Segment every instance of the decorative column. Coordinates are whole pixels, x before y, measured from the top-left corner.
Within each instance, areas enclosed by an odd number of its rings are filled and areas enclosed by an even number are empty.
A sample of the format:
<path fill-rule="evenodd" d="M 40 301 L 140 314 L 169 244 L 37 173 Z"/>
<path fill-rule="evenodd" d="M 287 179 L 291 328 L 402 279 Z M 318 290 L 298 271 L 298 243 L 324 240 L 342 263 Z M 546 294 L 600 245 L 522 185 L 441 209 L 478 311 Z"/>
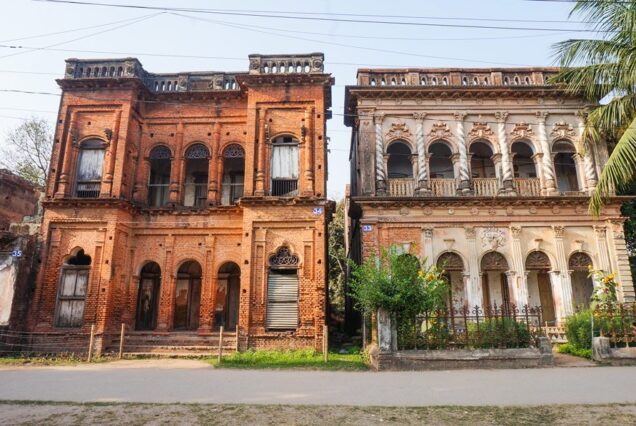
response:
<path fill-rule="evenodd" d="M 175 152 L 173 161 L 171 162 L 170 187 L 170 192 L 169 199 L 172 204 L 178 204 L 180 196 L 181 188 L 183 183 L 182 174 L 184 168 L 183 141 L 184 137 L 183 132 L 184 127 L 181 121 L 177 125 L 175 141 Z"/>
<path fill-rule="evenodd" d="M 607 273 L 611 273 L 611 268 L 609 260 L 608 250 L 607 243 L 607 230 L 605 226 L 594 226 L 595 234 L 595 240 L 598 254 L 599 258 L 599 264 L 600 268 Z"/>
<path fill-rule="evenodd" d="M 481 286 L 481 280 L 479 268 L 476 235 L 476 231 L 474 227 L 466 227 L 465 232 L 468 249 L 468 267 L 469 277 L 466 283 L 466 293 L 471 311 L 475 306 L 483 307 L 483 290 Z"/>
<path fill-rule="evenodd" d="M 582 157 L 583 157 L 584 174 L 586 182 L 585 189 L 590 192 L 594 190 L 597 184 L 597 176 L 592 153 L 592 145 L 583 139 L 587 115 L 584 111 L 580 111 L 577 113 L 580 143 L 580 144 L 585 150 Z"/>
<path fill-rule="evenodd" d="M 426 113 L 420 112 L 412 114 L 416 122 L 416 137 L 417 159 L 417 186 L 416 193 L 419 195 L 423 195 L 430 194 L 430 189 L 427 165 L 425 140 L 424 131 L 424 122 L 426 114 Z"/>
<path fill-rule="evenodd" d="M 264 109 L 259 109 L 259 114 L 258 143 L 257 166 L 255 190 L 254 193 L 255 196 L 264 196 L 264 192 L 265 154 L 266 134 L 265 113 Z"/>
<path fill-rule="evenodd" d="M 553 195 L 557 194 L 555 174 L 553 164 L 551 150 L 547 138 L 546 121 L 548 114 L 547 112 L 537 112 L 538 128 L 538 137 L 543 154 L 542 158 L 543 162 L 543 173 L 545 188 L 545 195 Z"/>
<path fill-rule="evenodd" d="M 459 159 L 459 177 L 458 192 L 466 194 L 470 193 L 470 178 L 468 158 L 465 137 L 464 123 L 463 121 L 466 115 L 465 113 L 455 113 L 454 116 L 457 123 L 457 136 Z"/>
<path fill-rule="evenodd" d="M 70 122 L 66 139 L 64 146 L 64 154 L 62 165 L 62 172 L 59 179 L 57 191 L 54 196 L 56 198 L 63 198 L 67 193 L 70 182 L 70 170 L 76 148 L 76 144 L 78 141 L 78 134 L 76 128 L 76 116 L 75 112 L 71 112 Z"/>
<path fill-rule="evenodd" d="M 208 205 L 213 206 L 218 204 L 219 181 L 218 176 L 219 163 L 223 161 L 223 159 L 220 151 L 221 137 L 221 123 L 217 121 L 214 123 L 213 130 L 213 138 L 211 146 L 210 158 L 208 165 L 208 192 L 207 197 Z"/>
<path fill-rule="evenodd" d="M 304 194 L 311 197 L 314 193 L 314 173 L 313 169 L 314 165 L 314 135 L 312 119 L 313 119 L 313 108 L 305 110 L 304 117 L 305 119 L 302 133 L 304 138 L 305 160 L 305 187 Z"/>
<path fill-rule="evenodd" d="M 515 195 L 515 191 L 513 179 L 514 179 L 512 164 L 508 145 L 506 139 L 506 130 L 505 123 L 508 116 L 508 112 L 496 112 L 495 115 L 498 127 L 498 137 L 501 155 L 502 157 L 502 192 L 507 195 Z"/>
<path fill-rule="evenodd" d="M 100 198 L 107 198 L 113 196 L 113 185 L 115 165 L 118 146 L 120 123 L 122 114 L 121 110 L 117 110 L 115 114 L 114 129 L 105 129 L 104 132 L 109 144 L 106 155 L 105 162 L 106 163 L 104 168 L 106 171 L 101 187 L 100 194 Z"/>
<path fill-rule="evenodd" d="M 375 155 L 376 165 L 375 163 L 376 171 L 376 195 L 385 195 L 387 190 L 387 186 L 384 157 L 384 147 L 382 131 L 382 123 L 384 114 L 379 113 L 374 115 L 375 131 Z"/>
<path fill-rule="evenodd" d="M 429 227 L 422 227 L 421 230 L 422 230 L 421 241 L 422 249 L 421 253 L 428 263 L 432 265 L 434 261 L 433 256 L 433 228 Z"/>
<path fill-rule="evenodd" d="M 560 298 L 560 303 L 556 303 L 556 314 L 559 323 L 566 317 L 573 313 L 572 289 L 565 248 L 563 241 L 565 230 L 565 226 L 552 226 L 555 237 L 555 245 L 558 271 L 550 271 L 551 282 L 553 285 L 553 298 L 556 297 Z"/>
<path fill-rule="evenodd" d="M 522 227 L 511 226 L 510 229 L 512 237 L 512 252 L 513 264 L 517 274 L 517 280 L 511 281 L 515 303 L 519 308 L 521 310 L 523 306 L 528 305 L 528 292 L 527 275 L 525 272 L 525 268 L 521 245 L 520 236 L 522 231 Z"/>

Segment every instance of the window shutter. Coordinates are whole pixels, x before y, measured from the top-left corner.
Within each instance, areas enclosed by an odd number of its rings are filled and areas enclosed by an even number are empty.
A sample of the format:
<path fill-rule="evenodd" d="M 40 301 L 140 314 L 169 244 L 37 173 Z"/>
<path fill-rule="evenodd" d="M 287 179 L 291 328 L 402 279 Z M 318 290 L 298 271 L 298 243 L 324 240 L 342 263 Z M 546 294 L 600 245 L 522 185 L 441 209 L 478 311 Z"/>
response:
<path fill-rule="evenodd" d="M 298 278 L 296 273 L 292 274 L 285 274 L 271 270 L 268 276 L 268 291 L 267 318 L 266 325 L 268 329 L 296 329 L 298 325 Z"/>

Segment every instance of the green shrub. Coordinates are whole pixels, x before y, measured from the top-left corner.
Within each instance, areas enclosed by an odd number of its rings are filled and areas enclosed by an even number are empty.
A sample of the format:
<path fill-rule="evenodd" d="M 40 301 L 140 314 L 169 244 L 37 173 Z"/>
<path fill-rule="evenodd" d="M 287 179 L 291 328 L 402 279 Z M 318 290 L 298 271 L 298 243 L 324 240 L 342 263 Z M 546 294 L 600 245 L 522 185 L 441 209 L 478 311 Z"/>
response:
<path fill-rule="evenodd" d="M 479 327 L 475 322 L 468 323 L 468 343 L 470 347 L 477 348 L 517 348 L 530 347 L 532 343 L 532 336 L 526 324 L 514 320 L 510 318 L 496 318 L 484 321 L 479 323 Z"/>
<path fill-rule="evenodd" d="M 592 309 L 585 309 L 570 316 L 566 319 L 565 328 L 568 343 L 578 350 L 585 349 L 591 350 L 592 340 L 591 321 Z"/>
<path fill-rule="evenodd" d="M 564 354 L 570 354 L 576 356 L 585 358 L 590 359 L 592 358 L 592 349 L 582 349 L 575 347 L 573 344 L 567 343 L 566 344 L 562 344 L 558 346 L 558 352 Z"/>

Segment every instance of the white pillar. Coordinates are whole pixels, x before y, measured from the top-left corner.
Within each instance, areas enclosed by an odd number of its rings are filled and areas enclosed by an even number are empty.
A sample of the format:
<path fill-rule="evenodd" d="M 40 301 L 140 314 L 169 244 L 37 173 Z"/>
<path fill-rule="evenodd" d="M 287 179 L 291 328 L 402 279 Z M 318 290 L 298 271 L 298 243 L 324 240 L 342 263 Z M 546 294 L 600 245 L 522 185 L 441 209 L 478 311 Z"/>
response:
<path fill-rule="evenodd" d="M 470 178 L 468 160 L 467 150 L 466 146 L 464 124 L 463 120 L 466 115 L 465 113 L 455 113 L 455 117 L 457 125 L 457 136 L 459 159 L 459 191 L 466 193 L 470 191 Z"/>
<path fill-rule="evenodd" d="M 468 251 L 467 255 L 468 259 L 469 278 L 466 286 L 467 290 L 469 304 L 471 309 L 476 306 L 482 307 L 483 302 L 483 298 L 481 286 L 481 281 L 479 271 L 477 246 L 476 237 L 476 231 L 474 227 L 465 227 L 465 233 L 467 241 Z"/>
<path fill-rule="evenodd" d="M 584 147 L 585 151 L 582 157 L 583 159 L 584 175 L 586 182 L 584 186 L 585 190 L 589 192 L 593 191 L 597 183 L 597 176 L 592 153 L 592 145 L 583 140 L 583 137 L 586 124 L 586 113 L 581 111 L 577 112 L 579 140 L 579 146 Z"/>
<path fill-rule="evenodd" d="M 562 284 L 561 280 L 562 276 L 559 271 L 549 271 L 550 282 L 554 301 L 556 302 L 554 307 L 556 320 L 558 324 L 562 323 L 565 317 L 564 312 L 564 302 L 562 298 L 563 293 L 562 288 Z"/>
<path fill-rule="evenodd" d="M 426 150 L 424 132 L 424 121 L 426 113 L 414 113 L 413 116 L 416 121 L 416 133 L 417 163 L 417 187 L 416 191 L 419 193 L 424 193 L 429 192 L 428 176 L 426 156 Z"/>
<path fill-rule="evenodd" d="M 543 173 L 546 195 L 556 194 L 556 182 L 550 146 L 547 138 L 546 121 L 548 114 L 547 112 L 537 112 L 538 128 L 538 135 L 541 148 L 543 154 L 542 158 L 543 162 Z"/>
<path fill-rule="evenodd" d="M 375 128 L 375 141 L 376 173 L 376 195 L 384 195 L 386 192 L 386 178 L 384 158 L 384 147 L 382 131 L 382 123 L 384 115 L 382 114 L 374 114 Z"/>
<path fill-rule="evenodd" d="M 555 235 L 555 245 L 557 261 L 557 266 L 559 274 L 558 285 L 558 291 L 557 293 L 553 286 L 553 297 L 557 297 L 560 299 L 555 308 L 560 313 L 556 316 L 560 324 L 566 316 L 573 314 L 572 288 L 563 239 L 565 230 L 565 226 L 553 226 L 553 230 Z"/>
<path fill-rule="evenodd" d="M 421 241 L 422 247 L 422 254 L 426 259 L 429 265 L 433 265 L 435 261 L 433 257 L 433 245 L 432 241 L 433 237 L 433 228 L 427 227 L 422 227 Z"/>
<path fill-rule="evenodd" d="M 528 304 L 528 297 L 527 278 L 526 278 L 524 261 L 521 246 L 520 235 L 522 231 L 521 227 L 512 226 L 510 229 L 512 237 L 512 254 L 513 266 L 517 275 L 513 288 L 515 303 L 520 310 L 526 305 Z"/>
<path fill-rule="evenodd" d="M 611 273 L 611 268 L 609 260 L 608 250 L 607 243 L 607 230 L 605 226 L 594 226 L 595 234 L 595 239 L 597 250 L 599 257 L 599 264 L 600 268 L 607 273 Z"/>
<path fill-rule="evenodd" d="M 502 166 L 502 180 L 503 192 L 514 194 L 515 191 L 513 179 L 514 178 L 513 171 L 509 149 L 506 139 L 506 131 L 505 124 L 508 114 L 505 112 L 497 112 L 495 115 L 497 122 L 499 146 L 500 147 Z"/>

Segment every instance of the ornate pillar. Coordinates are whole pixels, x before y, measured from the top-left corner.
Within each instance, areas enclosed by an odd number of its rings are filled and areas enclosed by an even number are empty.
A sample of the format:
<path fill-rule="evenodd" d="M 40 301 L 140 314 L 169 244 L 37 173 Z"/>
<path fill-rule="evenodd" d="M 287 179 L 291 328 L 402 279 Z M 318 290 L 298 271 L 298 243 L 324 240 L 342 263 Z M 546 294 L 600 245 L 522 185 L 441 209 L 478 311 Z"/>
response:
<path fill-rule="evenodd" d="M 375 158 L 376 162 L 375 166 L 376 170 L 376 195 L 385 195 L 387 190 L 387 186 L 384 157 L 384 147 L 382 131 L 382 123 L 384 114 L 379 113 L 374 115 L 375 131 Z"/>
<path fill-rule="evenodd" d="M 265 118 L 265 111 L 261 108 L 259 111 L 258 143 L 257 166 L 255 190 L 254 193 L 255 196 L 264 196 L 264 184 L 265 162 L 266 129 Z"/>
<path fill-rule="evenodd" d="M 184 183 L 182 178 L 184 158 L 183 147 L 183 122 L 178 122 L 175 141 L 175 152 L 173 161 L 171 163 L 170 194 L 169 199 L 171 203 L 178 204 L 183 183 Z"/>
<path fill-rule="evenodd" d="M 607 243 L 607 228 L 604 226 L 594 226 L 595 234 L 595 240 L 598 254 L 599 258 L 599 265 L 602 270 L 608 273 L 612 272 L 609 260 L 608 250 Z"/>
<path fill-rule="evenodd" d="M 304 140 L 305 156 L 304 155 L 305 162 L 305 187 L 304 194 L 311 197 L 314 193 L 314 142 L 313 117 L 313 108 L 310 109 L 306 109 L 304 115 L 305 120 L 303 135 Z"/>
<path fill-rule="evenodd" d="M 580 153 L 575 153 L 572 157 L 575 163 L 576 173 L 579 191 L 584 192 L 588 190 L 587 185 L 587 180 L 585 174 L 584 158 Z"/>
<path fill-rule="evenodd" d="M 548 141 L 547 136 L 546 121 L 548 114 L 547 112 L 537 112 L 538 128 L 538 136 L 542 152 L 544 185 L 545 195 L 553 195 L 557 194 L 555 173 L 553 165 L 551 150 Z"/>
<path fill-rule="evenodd" d="M 221 136 L 221 123 L 217 121 L 214 123 L 213 134 L 213 138 L 210 158 L 208 166 L 208 205 L 212 206 L 218 204 L 219 183 L 218 176 L 219 163 L 223 161 L 222 153 L 220 152 Z"/>
<path fill-rule="evenodd" d="M 580 146 L 584 147 L 585 151 L 583 155 L 584 176 L 586 181 L 585 188 L 586 191 L 590 192 L 594 190 L 597 184 L 597 176 L 592 153 L 592 145 L 583 140 L 587 114 L 582 111 L 577 112 Z"/>
<path fill-rule="evenodd" d="M 561 302 L 555 304 L 556 315 L 559 323 L 566 317 L 573 313 L 572 289 L 565 248 L 563 241 L 565 230 L 565 226 L 552 226 L 555 237 L 555 244 L 557 263 L 556 267 L 559 269 L 550 272 L 551 280 L 553 284 L 553 298 L 555 298 L 555 302 Z"/>
<path fill-rule="evenodd" d="M 514 195 L 515 194 L 513 169 L 508 145 L 506 139 L 506 130 L 505 123 L 508 116 L 508 112 L 496 112 L 495 115 L 498 127 L 498 137 L 501 155 L 502 165 L 502 192 L 505 194 Z"/>
<path fill-rule="evenodd" d="M 71 111 L 70 122 L 66 139 L 64 146 L 64 155 L 62 165 L 62 172 L 59 179 L 57 191 L 54 196 L 56 198 L 62 198 L 67 194 L 70 181 L 70 170 L 74 155 L 75 157 L 76 146 L 78 135 L 76 129 L 76 113 Z"/>
<path fill-rule="evenodd" d="M 427 165 L 425 140 L 424 131 L 424 122 L 426 114 L 426 113 L 420 112 L 412 114 L 416 122 L 416 137 L 417 159 L 417 185 L 416 194 L 423 195 L 430 193 L 430 189 Z"/>
<path fill-rule="evenodd" d="M 469 277 L 466 290 L 469 306 L 472 310 L 475 306 L 483 307 L 483 290 L 481 284 L 481 278 L 479 269 L 478 254 L 475 227 L 465 227 L 465 233 L 467 241 L 468 251 L 468 267 Z"/>
<path fill-rule="evenodd" d="M 104 132 L 109 141 L 109 145 L 106 154 L 105 163 L 106 163 L 104 168 L 106 172 L 101 187 L 100 194 L 100 198 L 107 198 L 113 196 L 113 187 L 114 173 L 119 140 L 119 132 L 122 112 L 118 109 L 115 114 L 114 128 L 113 130 L 107 129 Z"/>
<path fill-rule="evenodd" d="M 464 123 L 465 113 L 455 113 L 455 119 L 457 123 L 457 136 L 459 159 L 459 180 L 458 191 L 462 193 L 470 193 L 470 178 L 468 158 L 465 137 Z"/>
<path fill-rule="evenodd" d="M 520 309 L 524 306 L 528 304 L 528 292 L 527 275 L 525 272 L 525 268 L 521 245 L 520 236 L 522 231 L 522 227 L 511 226 L 510 229 L 512 237 L 512 256 L 514 268 L 516 272 L 517 277 L 511 281 L 515 303 Z"/>

